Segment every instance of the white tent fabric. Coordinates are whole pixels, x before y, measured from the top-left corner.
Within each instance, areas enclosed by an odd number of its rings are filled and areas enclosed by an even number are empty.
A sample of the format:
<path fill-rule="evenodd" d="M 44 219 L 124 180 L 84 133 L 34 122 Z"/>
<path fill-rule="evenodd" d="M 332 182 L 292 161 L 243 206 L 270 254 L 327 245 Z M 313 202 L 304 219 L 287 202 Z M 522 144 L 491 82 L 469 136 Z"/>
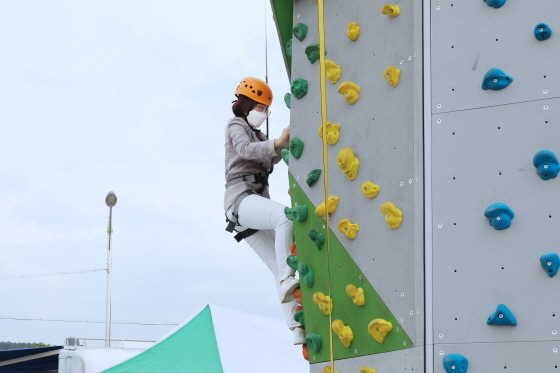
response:
<path fill-rule="evenodd" d="M 309 373 L 309 363 L 302 357 L 301 346 L 292 345 L 292 334 L 283 321 L 213 305 L 208 305 L 155 344 L 148 349 L 102 372 L 113 373 L 173 372 L 190 373 L 241 373 L 265 371 L 269 373 Z"/>

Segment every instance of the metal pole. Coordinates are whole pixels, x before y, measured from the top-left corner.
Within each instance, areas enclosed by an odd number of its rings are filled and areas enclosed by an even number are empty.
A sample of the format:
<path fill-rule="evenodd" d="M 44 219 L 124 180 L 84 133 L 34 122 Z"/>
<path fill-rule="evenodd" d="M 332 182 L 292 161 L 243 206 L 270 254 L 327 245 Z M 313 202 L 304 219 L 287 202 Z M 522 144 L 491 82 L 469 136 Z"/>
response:
<path fill-rule="evenodd" d="M 111 286 L 112 264 L 111 239 L 112 227 L 112 207 L 110 207 L 110 211 L 108 229 L 107 228 L 108 238 L 107 265 L 107 290 L 106 313 L 106 320 L 105 347 L 110 347 L 111 329 Z"/>

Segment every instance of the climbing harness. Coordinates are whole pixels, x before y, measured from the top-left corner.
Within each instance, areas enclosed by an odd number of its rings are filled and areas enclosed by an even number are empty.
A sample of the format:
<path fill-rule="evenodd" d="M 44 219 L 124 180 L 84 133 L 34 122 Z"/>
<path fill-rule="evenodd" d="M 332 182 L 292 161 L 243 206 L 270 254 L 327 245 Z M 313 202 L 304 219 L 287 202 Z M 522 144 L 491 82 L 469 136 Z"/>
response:
<path fill-rule="evenodd" d="M 225 188 L 244 182 L 250 182 L 256 184 L 262 184 L 262 187 L 256 191 L 248 190 L 242 193 L 238 198 L 233 206 L 232 215 L 231 219 L 226 215 L 226 221 L 228 224 L 225 230 L 231 233 L 235 230 L 237 233 L 234 237 L 237 242 L 248 237 L 259 231 L 257 230 L 248 228 L 242 231 L 238 231 L 234 228 L 240 226 L 238 213 L 239 207 L 244 198 L 254 194 L 260 195 L 268 185 L 268 176 L 264 176 L 259 174 L 255 175 L 245 175 L 231 180 L 226 183 Z"/>

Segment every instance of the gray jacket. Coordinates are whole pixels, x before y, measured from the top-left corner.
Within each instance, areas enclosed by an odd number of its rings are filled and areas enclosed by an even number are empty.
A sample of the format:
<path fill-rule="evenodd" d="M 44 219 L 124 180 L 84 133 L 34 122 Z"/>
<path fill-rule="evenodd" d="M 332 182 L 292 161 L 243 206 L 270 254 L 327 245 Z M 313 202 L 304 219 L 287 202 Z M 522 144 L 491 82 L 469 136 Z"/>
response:
<path fill-rule="evenodd" d="M 281 155 L 274 149 L 274 140 L 268 140 L 265 134 L 259 131 L 255 131 L 247 124 L 243 118 L 235 117 L 228 121 L 226 128 L 225 139 L 225 178 L 226 182 L 241 176 L 259 174 L 265 176 L 271 172 L 273 165 L 278 163 L 281 159 Z M 224 208 L 226 212 L 236 201 L 243 192 L 250 189 L 255 191 L 262 187 L 262 185 L 248 182 L 243 182 L 227 188 L 224 194 Z M 262 194 L 263 197 L 270 198 L 268 187 L 266 187 Z"/>

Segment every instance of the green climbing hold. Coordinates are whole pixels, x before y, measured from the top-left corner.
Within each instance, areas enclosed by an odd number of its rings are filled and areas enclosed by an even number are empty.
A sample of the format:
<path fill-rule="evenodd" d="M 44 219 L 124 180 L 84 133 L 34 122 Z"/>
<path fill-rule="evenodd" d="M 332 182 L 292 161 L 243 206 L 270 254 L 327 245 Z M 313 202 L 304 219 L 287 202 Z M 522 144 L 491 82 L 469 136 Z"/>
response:
<path fill-rule="evenodd" d="M 287 164 L 285 165 L 289 165 L 289 154 L 290 154 L 289 150 L 284 148 L 284 149 L 281 150 L 281 154 L 283 161 Z"/>
<path fill-rule="evenodd" d="M 306 54 L 309 61 L 313 64 L 320 58 L 320 51 L 319 44 L 317 43 L 312 43 L 307 46 L 305 50 L 305 54 Z M 327 55 L 327 52 L 325 48 L 325 55 Z"/>
<path fill-rule="evenodd" d="M 302 310 L 298 310 L 300 311 L 295 312 L 294 316 L 294 320 L 298 322 L 302 325 L 305 326 L 304 317 L 304 311 Z"/>
<path fill-rule="evenodd" d="M 303 263 L 299 263 L 298 266 L 297 271 L 298 271 L 300 275 L 300 279 L 303 278 L 303 281 L 306 286 L 310 288 L 313 287 L 314 283 L 314 276 L 313 272 L 309 266 L 307 264 Z"/>
<path fill-rule="evenodd" d="M 289 57 L 293 56 L 292 55 L 292 39 L 290 39 L 286 44 L 285 49 L 286 55 Z"/>
<path fill-rule="evenodd" d="M 289 108 L 290 110 L 291 106 L 291 95 L 290 93 L 286 93 L 284 96 L 284 101 L 288 109 Z"/>
<path fill-rule="evenodd" d="M 321 169 L 315 169 L 311 171 L 310 171 L 307 177 L 306 184 L 310 187 L 320 178 L 322 171 Z"/>
<path fill-rule="evenodd" d="M 293 220 L 293 212 L 291 208 L 287 207 L 285 207 L 284 212 L 285 216 L 290 220 Z"/>
<path fill-rule="evenodd" d="M 298 99 L 300 99 L 306 95 L 308 91 L 308 84 L 307 80 L 301 78 L 297 78 L 292 82 L 291 87 L 291 93 Z"/>
<path fill-rule="evenodd" d="M 317 353 L 320 352 L 322 344 L 322 337 L 319 335 L 315 333 L 308 333 L 306 336 L 306 343 L 309 349 Z"/>
<path fill-rule="evenodd" d="M 325 241 L 325 237 L 323 233 L 319 233 L 314 229 L 312 229 L 309 233 L 309 237 L 313 240 L 316 246 L 320 251 Z"/>
<path fill-rule="evenodd" d="M 308 207 L 304 205 L 297 205 L 292 209 L 292 213 L 293 219 L 294 219 L 300 222 L 302 222 L 306 220 L 308 215 Z"/>
<path fill-rule="evenodd" d="M 293 34 L 299 41 L 303 41 L 305 38 L 308 32 L 308 26 L 302 23 L 299 23 L 295 25 L 293 29 Z"/>
<path fill-rule="evenodd" d="M 300 139 L 297 137 L 292 137 L 289 142 L 289 146 L 290 152 L 295 159 L 299 159 L 301 156 L 303 152 L 304 146 L 304 142 Z"/>
<path fill-rule="evenodd" d="M 298 265 L 297 258 L 297 257 L 293 255 L 289 255 L 286 260 L 287 263 L 289 267 L 290 267 L 297 270 Z"/>

